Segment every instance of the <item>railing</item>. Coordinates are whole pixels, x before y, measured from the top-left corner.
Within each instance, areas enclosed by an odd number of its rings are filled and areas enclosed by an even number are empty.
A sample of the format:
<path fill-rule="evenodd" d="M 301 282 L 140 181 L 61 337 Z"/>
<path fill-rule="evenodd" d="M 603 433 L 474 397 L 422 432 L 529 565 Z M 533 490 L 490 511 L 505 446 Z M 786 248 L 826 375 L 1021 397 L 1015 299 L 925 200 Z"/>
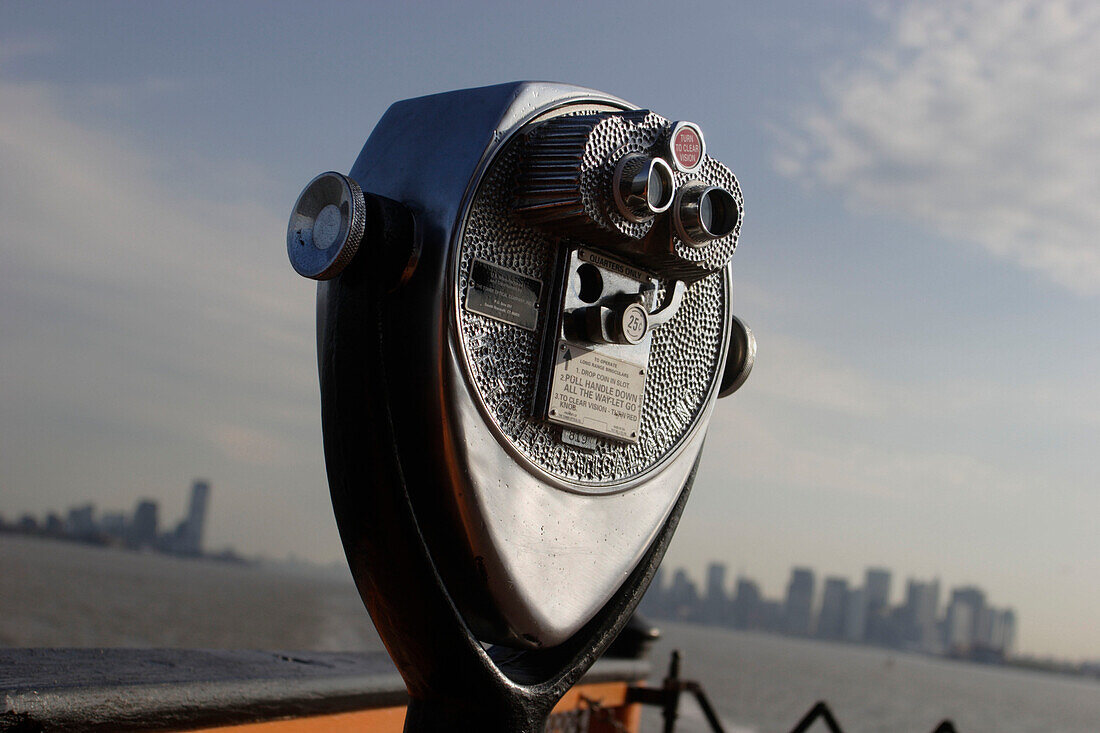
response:
<path fill-rule="evenodd" d="M 660 688 L 653 688 L 633 686 L 628 689 L 627 701 L 662 707 L 664 733 L 674 733 L 681 694 L 687 692 L 694 696 L 713 733 L 725 733 L 724 728 L 701 684 L 695 681 L 680 679 L 681 659 L 680 651 L 672 651 L 668 673 Z M 818 701 L 792 729 L 790 733 L 806 733 L 814 722 L 822 721 L 830 733 L 844 733 L 835 716 L 824 701 Z M 945 719 L 934 728 L 932 733 L 957 733 L 952 721 Z"/>

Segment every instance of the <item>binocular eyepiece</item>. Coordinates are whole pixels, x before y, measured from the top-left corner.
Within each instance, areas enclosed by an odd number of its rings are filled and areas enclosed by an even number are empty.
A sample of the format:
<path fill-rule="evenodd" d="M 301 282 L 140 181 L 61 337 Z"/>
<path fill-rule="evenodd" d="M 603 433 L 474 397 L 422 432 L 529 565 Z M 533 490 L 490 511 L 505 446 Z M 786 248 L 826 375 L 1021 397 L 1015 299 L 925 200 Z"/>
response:
<path fill-rule="evenodd" d="M 518 218 L 550 233 L 596 243 L 639 266 L 690 283 L 722 268 L 733 254 L 741 218 L 740 190 L 730 169 L 706 155 L 702 131 L 692 123 L 670 121 L 648 110 L 629 112 L 565 115 L 535 126 L 524 136 L 513 207 Z"/>

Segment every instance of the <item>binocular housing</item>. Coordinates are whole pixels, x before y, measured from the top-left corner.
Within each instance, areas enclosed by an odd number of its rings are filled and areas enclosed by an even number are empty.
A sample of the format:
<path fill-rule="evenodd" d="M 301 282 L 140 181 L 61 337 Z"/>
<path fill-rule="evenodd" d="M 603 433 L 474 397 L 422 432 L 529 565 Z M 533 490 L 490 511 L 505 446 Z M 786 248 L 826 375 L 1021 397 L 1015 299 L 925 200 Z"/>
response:
<path fill-rule="evenodd" d="M 733 172 L 708 154 L 700 126 L 663 117 L 601 92 L 560 84 L 520 82 L 413 99 L 394 104 L 379 122 L 348 175 L 325 173 L 312 180 L 295 203 L 287 235 L 288 255 L 298 273 L 318 280 L 318 343 L 325 450 L 332 499 L 348 558 L 367 607 L 406 679 L 420 678 L 443 628 L 453 623 L 498 661 L 506 647 L 542 660 L 518 675 L 536 678 L 587 648 L 608 643 L 645 590 L 683 509 L 716 398 L 740 387 L 752 365 L 756 342 L 732 313 L 732 257 L 742 223 L 742 193 Z"/>

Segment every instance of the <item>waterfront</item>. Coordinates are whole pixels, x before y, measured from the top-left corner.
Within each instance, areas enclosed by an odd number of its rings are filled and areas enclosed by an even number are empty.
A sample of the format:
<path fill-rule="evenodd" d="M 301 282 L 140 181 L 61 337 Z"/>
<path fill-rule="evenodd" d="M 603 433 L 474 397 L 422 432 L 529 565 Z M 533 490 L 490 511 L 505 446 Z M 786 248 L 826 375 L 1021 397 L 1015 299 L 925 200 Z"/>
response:
<path fill-rule="evenodd" d="M 375 650 L 382 648 L 346 573 L 234 565 L 4 535 L 0 540 L 0 646 L 91 646 Z M 655 681 L 661 677 L 671 649 L 680 648 L 684 655 L 684 675 L 701 681 L 733 731 L 786 732 L 817 699 L 827 700 L 847 733 L 929 731 L 943 717 L 952 717 L 960 733 L 992 731 L 1095 731 L 1100 729 L 1100 685 L 1093 681 L 959 663 L 874 649 L 667 623 L 654 651 Z M 700 730 L 692 701 L 684 700 L 685 730 Z"/>

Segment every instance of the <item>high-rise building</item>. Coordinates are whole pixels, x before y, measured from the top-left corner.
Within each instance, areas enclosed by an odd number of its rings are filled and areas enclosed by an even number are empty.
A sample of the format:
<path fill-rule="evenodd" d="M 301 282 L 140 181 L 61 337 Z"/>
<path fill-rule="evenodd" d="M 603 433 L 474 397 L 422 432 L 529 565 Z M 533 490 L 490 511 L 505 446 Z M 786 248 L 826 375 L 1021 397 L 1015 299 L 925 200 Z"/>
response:
<path fill-rule="evenodd" d="M 202 550 L 202 542 L 204 531 L 210 487 L 208 482 L 203 480 L 196 480 L 193 484 L 189 511 L 186 522 L 185 543 L 186 550 L 191 554 L 200 554 Z"/>
<path fill-rule="evenodd" d="M 924 582 L 913 579 L 907 581 L 906 598 L 901 615 L 900 640 L 907 645 L 926 651 L 935 651 L 939 646 L 937 627 L 939 592 L 939 580 Z"/>
<path fill-rule="evenodd" d="M 702 615 L 702 620 L 707 623 L 714 624 L 726 623 L 729 614 L 728 609 L 729 602 L 725 590 L 726 575 L 727 569 L 723 563 L 710 563 L 707 568 L 706 594 L 703 602 Z"/>
<path fill-rule="evenodd" d="M 736 589 L 733 604 L 733 621 L 735 628 L 746 629 L 758 627 L 760 614 L 759 609 L 762 598 L 761 590 L 756 582 L 748 578 L 742 576 L 737 578 Z"/>
<path fill-rule="evenodd" d="M 1016 617 L 1013 609 L 1005 609 L 1003 613 L 1002 622 L 1002 647 L 1003 653 L 1006 658 L 1013 655 L 1015 648 L 1016 626 Z"/>
<path fill-rule="evenodd" d="M 828 577 L 825 581 L 821 608 L 816 631 L 818 637 L 826 639 L 843 639 L 845 602 L 848 594 L 848 582 L 845 578 L 835 577 Z"/>
<path fill-rule="evenodd" d="M 788 586 L 784 608 L 785 627 L 787 632 L 794 635 L 805 636 L 810 634 L 812 625 L 812 616 L 814 585 L 814 572 L 808 568 L 793 568 Z"/>
<path fill-rule="evenodd" d="M 129 545 L 136 547 L 151 547 L 157 543 L 158 525 L 158 504 L 151 500 L 141 500 L 136 506 L 133 518 L 129 527 Z"/>
<path fill-rule="evenodd" d="M 866 602 L 868 607 L 887 607 L 889 603 L 891 576 L 890 570 L 882 568 L 867 568 L 865 575 L 865 584 Z"/>
<path fill-rule="evenodd" d="M 865 640 L 866 626 L 866 591 L 860 587 L 848 592 L 844 606 L 843 638 L 848 641 L 855 642 L 861 642 Z"/>
<path fill-rule="evenodd" d="M 946 648 L 953 653 L 969 653 L 973 645 L 973 612 L 970 604 L 953 597 L 951 603 L 949 604 L 945 620 Z"/>
<path fill-rule="evenodd" d="M 96 527 L 94 519 L 94 507 L 91 503 L 78 507 L 71 508 L 68 512 L 65 524 L 66 532 L 70 535 L 77 537 L 89 537 L 95 533 Z"/>
<path fill-rule="evenodd" d="M 867 568 L 865 575 L 865 582 L 864 589 L 866 596 L 865 610 L 866 618 L 866 626 L 864 638 L 873 643 L 882 643 L 886 641 L 889 629 L 889 605 L 891 574 L 888 569 L 880 568 Z"/>
<path fill-rule="evenodd" d="M 674 574 L 668 594 L 669 613 L 672 618 L 680 620 L 693 620 L 698 612 L 699 600 L 697 589 L 695 584 L 683 569 L 677 569 Z"/>
<path fill-rule="evenodd" d="M 174 532 L 165 538 L 165 548 L 172 552 L 185 555 L 199 555 L 202 551 L 202 542 L 210 488 L 209 483 L 203 480 L 196 480 L 192 487 L 189 509 L 187 516 L 178 524 Z"/>
<path fill-rule="evenodd" d="M 945 620 L 948 648 L 962 648 L 969 650 L 978 640 L 979 625 L 985 608 L 985 595 L 982 590 L 974 586 L 966 586 L 952 589 L 951 598 Z M 965 624 L 956 620 L 955 616 L 962 613 L 961 608 L 965 608 Z"/>

